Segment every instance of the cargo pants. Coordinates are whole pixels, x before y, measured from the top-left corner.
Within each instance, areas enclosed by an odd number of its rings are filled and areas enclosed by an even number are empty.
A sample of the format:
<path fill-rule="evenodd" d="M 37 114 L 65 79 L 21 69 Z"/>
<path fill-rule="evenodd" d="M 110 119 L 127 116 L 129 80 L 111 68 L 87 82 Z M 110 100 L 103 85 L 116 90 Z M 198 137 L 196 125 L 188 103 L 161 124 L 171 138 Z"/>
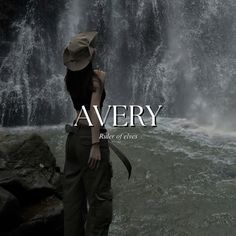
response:
<path fill-rule="evenodd" d="M 65 150 L 65 160 L 63 184 L 64 225 L 64 236 L 108 236 L 109 226 L 112 221 L 112 216 L 113 212 L 112 205 L 112 197 L 111 179 L 113 175 L 112 164 L 110 160 L 110 153 L 108 141 L 107 139 L 100 139 L 101 160 L 97 169 L 90 169 L 87 164 L 91 147 L 91 127 L 84 125 L 78 124 L 78 127 L 66 125 L 66 132 L 68 133 Z M 106 133 L 106 128 L 101 128 L 100 133 Z"/>

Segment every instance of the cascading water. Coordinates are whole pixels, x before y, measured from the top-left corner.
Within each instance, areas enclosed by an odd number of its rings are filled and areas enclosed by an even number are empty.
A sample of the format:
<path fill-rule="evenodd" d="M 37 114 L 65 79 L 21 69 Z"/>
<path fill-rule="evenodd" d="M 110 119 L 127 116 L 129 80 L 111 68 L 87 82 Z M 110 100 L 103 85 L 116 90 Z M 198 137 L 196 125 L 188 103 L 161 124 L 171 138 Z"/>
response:
<path fill-rule="evenodd" d="M 18 28 L 18 37 L 12 45 L 9 53 L 4 59 L 0 68 L 1 80 L 0 97 L 1 101 L 0 110 L 1 124 L 5 125 L 40 124 L 58 123 L 70 119 L 72 115 L 72 107 L 64 88 L 63 78 L 64 70 L 61 57 L 63 49 L 71 37 L 79 31 L 90 30 L 96 30 L 100 32 L 97 40 L 98 54 L 95 63 L 108 72 L 107 88 L 108 92 L 106 104 L 150 104 L 154 106 L 164 104 L 163 116 L 194 118 L 201 123 L 219 125 L 223 116 L 226 128 L 233 128 L 235 112 L 235 96 L 236 84 L 234 79 L 235 75 L 235 50 L 233 46 L 236 37 L 235 26 L 235 15 L 236 5 L 233 0 L 229 0 L 222 2 L 215 0 L 191 0 L 165 1 L 161 0 L 143 1 L 96 0 L 87 2 L 75 0 L 67 1 L 59 18 L 54 34 L 50 33 L 39 24 L 40 20 L 35 11 L 35 1 L 30 0 L 28 4 L 27 13 L 23 19 L 16 23 Z"/>
<path fill-rule="evenodd" d="M 234 13 L 236 9 L 236 5 L 235 1 L 228 0 L 223 2 L 214 0 L 200 1 L 169 1 L 168 10 L 168 48 L 162 61 L 157 66 L 153 76 L 158 75 L 157 79 L 162 81 L 162 87 L 160 92 L 165 99 L 166 106 L 169 114 L 182 117 L 193 118 L 200 123 L 213 125 L 228 129 L 232 129 L 235 124 L 236 104 L 235 105 L 236 87 L 235 78 L 236 52 L 233 45 L 236 35 L 236 18 Z"/>
<path fill-rule="evenodd" d="M 10 51 L 3 61 L 0 68 L 1 80 L 0 99 L 1 103 L 0 108 L 0 116 L 1 124 L 7 126 L 41 124 L 54 124 L 65 120 L 68 116 L 69 100 L 65 93 L 63 79 L 58 61 L 58 55 L 57 38 L 52 36 L 56 34 L 49 28 L 43 27 L 43 20 L 37 13 L 39 2 L 31 0 L 27 2 L 25 17 L 14 24 L 17 29 L 17 39 L 12 43 Z"/>

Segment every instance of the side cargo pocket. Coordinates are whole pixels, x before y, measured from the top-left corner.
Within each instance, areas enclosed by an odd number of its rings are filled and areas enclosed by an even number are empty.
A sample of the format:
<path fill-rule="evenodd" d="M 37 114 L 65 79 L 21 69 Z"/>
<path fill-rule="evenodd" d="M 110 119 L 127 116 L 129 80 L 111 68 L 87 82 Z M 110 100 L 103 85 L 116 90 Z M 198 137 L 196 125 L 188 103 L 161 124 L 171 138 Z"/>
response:
<path fill-rule="evenodd" d="M 111 178 L 113 177 L 114 173 L 113 174 L 113 169 L 112 162 L 111 161 L 107 162 L 109 163 L 109 166 Z"/>

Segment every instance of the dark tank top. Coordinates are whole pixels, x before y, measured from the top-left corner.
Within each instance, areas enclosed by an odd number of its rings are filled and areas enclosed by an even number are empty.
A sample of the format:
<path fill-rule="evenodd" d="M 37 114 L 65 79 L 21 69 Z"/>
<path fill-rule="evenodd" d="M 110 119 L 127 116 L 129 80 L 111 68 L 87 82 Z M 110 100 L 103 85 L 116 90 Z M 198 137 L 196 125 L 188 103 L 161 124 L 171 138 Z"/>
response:
<path fill-rule="evenodd" d="M 83 104 L 85 106 L 86 110 L 90 110 L 90 105 L 92 93 L 91 91 L 86 98 L 85 96 L 82 100 L 81 97 L 79 101 L 79 98 L 76 96 L 71 96 L 71 97 L 74 107 L 77 111 L 81 109 Z M 102 108 L 104 100 L 106 96 L 105 88 L 104 87 L 100 103 L 100 108 Z"/>

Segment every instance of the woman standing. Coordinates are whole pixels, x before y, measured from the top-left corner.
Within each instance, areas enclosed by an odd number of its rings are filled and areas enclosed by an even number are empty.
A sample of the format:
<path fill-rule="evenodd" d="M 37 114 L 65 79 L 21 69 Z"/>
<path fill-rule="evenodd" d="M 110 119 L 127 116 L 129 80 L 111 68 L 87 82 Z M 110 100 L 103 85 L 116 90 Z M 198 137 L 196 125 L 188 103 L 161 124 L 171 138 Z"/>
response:
<path fill-rule="evenodd" d="M 95 51 L 94 45 L 97 32 L 83 32 L 73 37 L 64 52 L 63 59 L 67 68 L 67 72 L 65 78 L 66 87 L 71 97 L 74 107 L 77 112 L 77 116 L 72 126 L 66 124 L 66 131 L 68 134 L 66 144 L 66 155 L 65 159 L 63 187 L 64 193 L 63 199 L 64 209 L 64 236 L 104 236 L 108 235 L 109 226 L 112 220 L 112 191 L 111 187 L 112 169 L 112 165 L 110 161 L 110 152 L 108 143 L 108 139 L 99 139 L 99 134 L 107 132 L 105 126 L 101 127 L 93 105 L 97 105 L 100 115 L 106 94 L 104 85 L 105 83 L 105 72 L 98 70 L 93 70 L 92 62 L 94 57 Z M 81 106 L 85 106 L 93 126 L 90 127 Z"/>

